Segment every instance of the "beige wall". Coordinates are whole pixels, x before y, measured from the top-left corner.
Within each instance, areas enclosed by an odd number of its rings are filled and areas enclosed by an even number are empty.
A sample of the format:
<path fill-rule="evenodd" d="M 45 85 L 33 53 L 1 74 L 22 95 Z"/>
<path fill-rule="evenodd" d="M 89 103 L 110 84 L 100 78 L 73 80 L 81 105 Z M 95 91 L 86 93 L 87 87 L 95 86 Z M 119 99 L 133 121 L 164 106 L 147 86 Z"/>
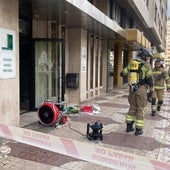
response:
<path fill-rule="evenodd" d="M 87 31 L 83 30 L 81 30 L 81 45 L 80 50 L 81 48 L 80 63 L 80 101 L 84 101 L 86 100 L 86 96 L 87 84 L 86 85 L 87 78 L 86 80 L 87 76 Z M 86 67 L 84 69 L 84 67 L 86 63 Z"/>
<path fill-rule="evenodd" d="M 66 50 L 67 48 L 66 59 L 66 63 L 68 63 L 68 65 L 66 65 L 66 73 L 80 73 L 80 67 L 81 45 L 81 29 L 77 28 L 69 29 L 67 31 L 68 34 L 67 35 L 66 41 L 67 39 Z M 80 99 L 79 97 L 80 91 L 80 86 L 79 84 L 79 88 L 75 89 L 70 88 L 66 88 L 66 93 L 67 99 L 69 103 L 79 103 Z M 80 79 L 80 74 L 79 77 Z"/>
<path fill-rule="evenodd" d="M 57 34 L 57 30 L 55 33 L 55 36 L 53 37 L 52 36 L 51 24 L 54 23 L 55 23 L 57 29 L 57 25 L 56 22 L 55 22 L 48 20 L 49 21 L 45 20 L 33 20 L 33 38 L 51 38 L 56 38 Z"/>
<path fill-rule="evenodd" d="M 102 53 L 103 63 L 101 63 L 102 65 L 102 81 L 103 85 L 102 83 L 103 87 L 102 85 L 103 88 L 101 89 L 101 93 L 104 94 L 106 93 L 107 85 L 107 80 L 108 82 L 107 77 L 107 66 L 108 58 L 107 60 L 108 56 L 108 52 L 107 47 L 108 49 L 107 45 L 108 47 L 108 41 L 107 40 L 103 40 Z"/>
<path fill-rule="evenodd" d="M 93 43 L 91 45 L 90 34 L 88 38 L 88 36 L 87 31 L 77 28 L 73 28 L 71 29 L 67 29 L 66 34 L 65 48 L 66 62 L 66 74 L 69 73 L 79 73 L 79 88 L 76 89 L 72 88 L 67 88 L 66 86 L 66 93 L 65 98 L 68 102 L 69 103 L 76 104 L 93 98 L 98 96 L 102 93 L 106 92 L 107 81 L 107 41 L 103 41 L 103 42 L 98 38 L 94 37 L 93 39 Z M 90 72 L 90 67 L 93 67 L 93 73 L 91 70 Z M 93 53 L 93 60 L 92 59 L 91 61 L 92 54 L 90 53 Z M 90 87 L 90 84 L 93 84 L 93 87 Z M 96 81 L 96 77 L 98 77 L 97 83 Z M 100 81 L 102 81 L 102 85 L 101 86 Z M 93 45 L 92 51 L 90 50 Z M 101 59 L 99 58 L 102 58 L 102 62 L 101 64 Z M 97 64 L 98 68 L 95 68 Z M 101 71 L 100 69 L 102 69 L 102 73 Z M 93 79 L 93 83 L 91 82 Z"/>
<path fill-rule="evenodd" d="M 19 37 L 18 30 L 19 32 L 18 23 L 19 23 L 18 18 L 19 18 L 18 13 L 18 0 L 0 0 L 0 28 L 3 28 L 11 30 L 15 32 L 15 38 L 16 40 L 14 44 L 16 49 L 15 62 L 16 60 L 16 76 L 15 78 L 7 79 L 0 79 L 0 95 L 1 93 L 0 100 L 0 120 L 2 123 L 19 126 L 19 105 L 20 107 L 19 100 L 19 42 Z"/>
<path fill-rule="evenodd" d="M 77 28 L 73 29 L 69 29 L 68 32 L 66 40 L 67 40 L 66 47 L 66 62 L 68 65 L 66 64 L 66 73 L 79 73 L 79 88 L 73 89 L 75 88 L 66 88 L 66 96 L 68 100 L 69 103 L 78 103 L 82 101 L 86 100 L 86 82 L 87 70 L 84 70 L 83 67 L 86 63 L 87 61 L 87 33 L 85 30 Z"/>

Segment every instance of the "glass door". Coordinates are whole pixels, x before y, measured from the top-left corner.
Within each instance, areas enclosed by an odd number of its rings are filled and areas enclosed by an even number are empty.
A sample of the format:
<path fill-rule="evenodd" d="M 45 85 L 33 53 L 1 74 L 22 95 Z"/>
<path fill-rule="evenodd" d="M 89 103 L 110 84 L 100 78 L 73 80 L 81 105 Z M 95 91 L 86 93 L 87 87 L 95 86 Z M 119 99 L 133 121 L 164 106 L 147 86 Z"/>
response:
<path fill-rule="evenodd" d="M 46 100 L 51 100 L 55 102 L 59 102 L 64 100 L 65 86 L 65 81 L 64 76 L 65 74 L 64 69 L 65 71 L 64 62 L 63 43 L 62 41 L 54 40 L 42 40 L 37 39 L 39 40 L 35 40 L 35 46 L 34 44 L 35 52 L 35 108 L 38 108 L 43 101 Z"/>
<path fill-rule="evenodd" d="M 110 50 L 109 54 L 108 69 L 108 90 L 112 90 L 114 87 L 114 51 L 112 51 Z"/>

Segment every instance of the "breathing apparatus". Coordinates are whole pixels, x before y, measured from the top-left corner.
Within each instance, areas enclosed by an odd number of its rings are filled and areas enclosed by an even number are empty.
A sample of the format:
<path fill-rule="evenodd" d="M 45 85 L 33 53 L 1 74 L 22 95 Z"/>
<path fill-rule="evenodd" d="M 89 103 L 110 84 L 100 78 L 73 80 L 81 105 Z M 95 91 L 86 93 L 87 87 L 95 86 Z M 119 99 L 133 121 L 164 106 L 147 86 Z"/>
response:
<path fill-rule="evenodd" d="M 139 81 L 139 64 L 142 63 L 136 60 L 133 60 L 130 64 L 130 71 L 129 80 L 129 84 L 133 84 L 131 85 L 138 83 Z"/>
<path fill-rule="evenodd" d="M 101 140 L 103 140 L 102 130 L 103 126 L 101 122 L 97 121 L 95 123 L 91 125 L 91 124 L 88 123 L 87 126 L 87 131 L 86 135 L 89 140 L 97 140 L 99 138 Z"/>
<path fill-rule="evenodd" d="M 132 91 L 136 91 L 140 86 L 141 72 L 141 68 L 143 65 L 142 59 L 144 61 L 148 60 L 145 58 L 150 57 L 151 57 L 151 53 L 146 49 L 144 48 L 140 48 L 136 57 L 136 59 L 132 60 L 130 64 L 130 68 L 129 81 L 129 86 L 130 86 Z"/>
<path fill-rule="evenodd" d="M 130 64 L 129 77 L 129 85 L 132 91 L 136 91 L 140 86 L 139 82 L 140 80 L 141 75 L 140 77 L 142 62 L 137 60 L 132 60 Z"/>

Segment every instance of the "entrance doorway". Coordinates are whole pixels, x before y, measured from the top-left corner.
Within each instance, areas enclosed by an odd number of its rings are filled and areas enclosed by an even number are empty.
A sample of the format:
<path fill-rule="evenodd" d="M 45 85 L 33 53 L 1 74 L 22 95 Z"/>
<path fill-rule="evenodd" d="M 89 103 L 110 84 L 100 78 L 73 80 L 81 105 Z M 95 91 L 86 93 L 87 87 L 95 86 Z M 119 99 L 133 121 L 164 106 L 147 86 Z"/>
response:
<path fill-rule="evenodd" d="M 65 62 L 64 49 L 64 45 L 62 40 L 38 39 L 34 40 L 34 42 L 32 45 L 32 41 L 26 37 L 20 36 L 20 113 L 24 113 L 32 110 L 36 110 L 44 100 L 51 100 L 55 102 L 59 102 L 64 101 L 65 87 Z"/>
<path fill-rule="evenodd" d="M 30 111 L 36 110 L 43 101 L 48 99 L 59 102 L 64 100 L 65 88 L 65 62 L 64 45 L 63 40 L 55 39 L 32 39 L 32 17 L 33 19 L 32 12 L 32 1 L 28 0 L 19 0 L 19 30 L 20 36 L 19 34 L 20 64 L 20 71 L 19 69 L 20 75 L 20 113 L 24 113 Z"/>
<path fill-rule="evenodd" d="M 114 86 L 114 51 L 112 50 L 113 51 L 110 50 L 109 54 L 109 58 L 108 65 L 109 63 L 108 68 L 108 91 L 113 90 Z"/>
<path fill-rule="evenodd" d="M 19 43 L 20 63 L 20 71 L 19 69 L 20 75 L 20 113 L 28 112 L 31 108 L 31 90 L 32 78 L 31 74 L 32 66 L 31 62 L 32 58 L 32 46 L 31 27 L 31 22 L 29 21 L 20 19 L 19 23 L 20 25 Z"/>
<path fill-rule="evenodd" d="M 60 102 L 64 100 L 65 86 L 65 62 L 63 42 L 62 40 L 55 39 L 57 40 L 51 39 L 35 39 L 34 41 L 35 67 L 35 108 L 38 108 L 43 101 L 46 100 L 50 100 L 56 102 Z"/>

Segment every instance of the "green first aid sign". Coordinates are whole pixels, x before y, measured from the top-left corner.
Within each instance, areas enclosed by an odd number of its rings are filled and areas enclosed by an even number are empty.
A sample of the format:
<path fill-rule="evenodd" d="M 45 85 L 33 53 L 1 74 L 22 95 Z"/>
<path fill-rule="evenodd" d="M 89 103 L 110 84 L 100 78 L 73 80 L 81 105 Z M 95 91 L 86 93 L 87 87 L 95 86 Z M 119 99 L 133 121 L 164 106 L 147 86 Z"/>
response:
<path fill-rule="evenodd" d="M 16 59 L 15 38 L 15 32 L 12 30 L 1 28 L 0 29 L 0 79 L 15 78 L 16 76 Z"/>
<path fill-rule="evenodd" d="M 13 35 L 7 34 L 6 37 L 7 42 L 7 46 L 6 47 L 2 47 L 3 50 L 13 50 Z"/>

